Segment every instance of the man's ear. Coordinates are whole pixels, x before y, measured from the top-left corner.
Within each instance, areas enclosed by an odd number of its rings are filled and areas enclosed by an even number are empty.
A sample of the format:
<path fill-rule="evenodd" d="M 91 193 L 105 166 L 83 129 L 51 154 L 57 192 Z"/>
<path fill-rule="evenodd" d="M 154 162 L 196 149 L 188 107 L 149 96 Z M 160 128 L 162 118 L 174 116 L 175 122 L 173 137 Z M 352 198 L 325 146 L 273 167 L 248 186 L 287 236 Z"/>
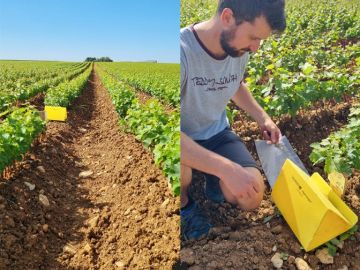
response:
<path fill-rule="evenodd" d="M 232 26 L 235 22 L 233 15 L 233 11 L 229 8 L 224 8 L 220 15 L 220 20 L 223 26 L 224 27 L 226 28 Z"/>

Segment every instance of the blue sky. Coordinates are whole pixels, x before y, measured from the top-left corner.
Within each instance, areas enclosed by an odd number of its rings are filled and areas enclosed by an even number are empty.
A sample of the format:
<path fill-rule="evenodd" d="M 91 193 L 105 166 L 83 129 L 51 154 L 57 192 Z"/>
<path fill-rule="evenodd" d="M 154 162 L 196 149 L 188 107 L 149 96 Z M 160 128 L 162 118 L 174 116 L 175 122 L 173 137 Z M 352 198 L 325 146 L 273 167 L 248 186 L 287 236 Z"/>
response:
<path fill-rule="evenodd" d="M 49 60 L 82 61 L 88 56 L 98 57 L 108 56 L 115 61 L 140 61 L 156 59 L 160 62 L 168 62 L 179 63 L 179 19 L 180 5 L 179 0 L 81 0 L 0 0 L 0 59 L 30 59 Z"/>

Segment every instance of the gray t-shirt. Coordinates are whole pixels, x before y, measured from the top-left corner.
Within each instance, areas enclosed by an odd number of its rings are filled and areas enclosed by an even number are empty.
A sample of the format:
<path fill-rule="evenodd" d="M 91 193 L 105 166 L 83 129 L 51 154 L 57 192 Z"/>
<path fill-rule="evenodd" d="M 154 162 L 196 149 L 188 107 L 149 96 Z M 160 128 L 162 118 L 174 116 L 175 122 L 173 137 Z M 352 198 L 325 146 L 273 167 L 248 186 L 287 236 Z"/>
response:
<path fill-rule="evenodd" d="M 230 125 L 227 118 L 225 109 L 227 104 L 237 91 L 244 76 L 245 68 L 249 58 L 249 54 L 247 53 L 240 57 L 235 58 L 228 56 L 222 59 L 217 58 L 212 55 L 201 42 L 196 33 L 192 25 L 181 30 L 180 34 L 181 60 L 181 130 L 194 140 L 205 140 L 220 132 Z"/>

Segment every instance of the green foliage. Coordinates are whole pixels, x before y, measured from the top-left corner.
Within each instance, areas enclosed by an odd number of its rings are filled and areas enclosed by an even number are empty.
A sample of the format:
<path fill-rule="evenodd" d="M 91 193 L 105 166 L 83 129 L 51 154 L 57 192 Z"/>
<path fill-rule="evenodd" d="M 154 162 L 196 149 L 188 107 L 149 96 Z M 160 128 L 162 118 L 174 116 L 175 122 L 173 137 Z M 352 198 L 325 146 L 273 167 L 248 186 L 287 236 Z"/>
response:
<path fill-rule="evenodd" d="M 155 163 L 159 165 L 168 179 L 172 187 L 174 194 L 180 195 L 180 113 L 176 110 L 170 113 L 166 113 L 162 104 L 157 99 L 153 98 L 144 103 L 138 100 L 134 91 L 125 84 L 116 80 L 105 72 L 100 69 L 100 75 L 102 82 L 109 92 L 116 110 L 119 114 L 121 118 L 120 123 L 125 129 L 136 135 L 137 139 L 141 140 L 145 146 L 153 152 Z"/>
<path fill-rule="evenodd" d="M 47 92 L 44 103 L 49 106 L 56 106 L 67 107 L 71 104 L 73 100 L 79 96 L 86 85 L 91 71 L 90 65 L 85 72 L 74 79 L 70 80 L 71 81 L 66 81 L 60 84 L 55 87 L 49 89 Z"/>
<path fill-rule="evenodd" d="M 270 115 L 279 116 L 286 114 L 294 115 L 302 108 L 307 108 L 312 105 L 314 101 L 334 99 L 338 101 L 345 95 L 353 95 L 357 93 L 360 80 L 360 73 L 358 68 L 350 63 L 360 56 L 360 47 L 348 38 L 345 34 L 352 29 L 357 29 L 360 25 L 359 16 L 354 6 L 345 7 L 338 5 L 339 1 L 322 1 L 317 1 L 316 6 L 310 1 L 292 1 L 287 10 L 287 30 L 280 36 L 273 36 L 264 42 L 261 48 L 252 56 L 248 66 L 248 76 L 246 80 L 255 97 Z M 356 38 L 360 38 L 359 34 Z"/>
<path fill-rule="evenodd" d="M 136 103 L 137 106 L 133 106 L 128 110 L 127 115 L 125 119 L 130 130 L 136 134 L 138 139 L 142 141 L 146 147 L 154 147 L 161 139 L 162 134 L 164 127 L 168 121 L 168 117 L 165 113 L 163 108 L 160 103 L 156 100 L 149 100 L 144 104 Z"/>
<path fill-rule="evenodd" d="M 360 169 L 360 105 L 355 105 L 351 110 L 349 123 L 342 129 L 332 134 L 327 138 L 318 143 L 311 144 L 312 152 L 310 155 L 310 160 L 315 164 L 325 162 L 324 169 L 327 174 L 328 174 L 334 171 L 345 173 L 351 176 L 352 168 Z"/>
<path fill-rule="evenodd" d="M 163 169 L 165 174 L 169 179 L 174 193 L 178 195 L 180 194 L 180 183 L 179 179 L 180 173 L 180 113 L 174 113 L 169 117 L 168 121 L 164 127 L 162 133 L 162 135 L 159 141 L 155 146 L 154 151 L 153 151 L 156 164 L 161 165 Z"/>
<path fill-rule="evenodd" d="M 239 112 L 238 110 L 234 109 L 233 110 L 228 106 L 227 105 L 226 110 L 227 117 L 231 126 L 234 122 L 236 116 Z"/>
<path fill-rule="evenodd" d="M 270 215 L 266 217 L 265 217 L 263 221 L 264 224 L 272 220 L 274 216 L 275 215 Z"/>
<path fill-rule="evenodd" d="M 175 108 L 179 108 L 180 102 L 180 65 L 178 64 L 141 63 L 134 63 L 119 62 L 115 63 L 103 63 L 96 65 L 117 79 L 126 83 L 139 90 L 158 98 L 166 104 L 169 104 Z"/>
<path fill-rule="evenodd" d="M 45 92 L 48 88 L 53 87 L 65 81 L 70 80 L 83 72 L 89 65 L 89 63 L 76 63 L 54 62 L 17 61 L 0 61 L 0 112 L 6 111 L 8 109 L 17 101 L 24 101 L 41 92 Z"/>
<path fill-rule="evenodd" d="M 16 110 L 9 115 L 0 125 L 0 173 L 8 166 L 12 164 L 15 160 L 19 160 L 26 151 L 30 148 L 31 144 L 36 137 L 43 131 L 45 127 L 45 123 L 41 119 L 38 112 L 27 108 L 22 108 Z"/>
<path fill-rule="evenodd" d="M 289 255 L 287 253 L 283 252 L 280 253 L 280 258 L 285 261 L 288 260 Z"/>
<path fill-rule="evenodd" d="M 337 251 L 337 247 L 333 244 L 331 242 L 327 242 L 329 243 L 326 243 L 326 246 L 328 250 L 329 255 L 333 256 L 334 257 L 336 255 Z"/>
<path fill-rule="evenodd" d="M 268 216 L 264 218 L 263 222 L 264 224 L 270 221 L 275 217 L 278 218 L 282 216 L 281 213 L 277 207 L 275 207 L 274 214 Z"/>
<path fill-rule="evenodd" d="M 217 5 L 217 1 L 215 0 L 181 0 L 180 3 L 180 27 L 184 27 L 194 23 L 209 19 L 215 14 Z"/>
<path fill-rule="evenodd" d="M 310 0 L 291 0 L 286 2 L 287 22 L 287 30 L 280 36 L 274 35 L 263 42 L 262 46 L 256 53 L 251 55 L 248 65 L 248 74 L 246 81 L 255 98 L 271 116 L 280 116 L 287 114 L 294 116 L 300 109 L 309 108 L 315 101 L 333 99 L 340 101 L 344 95 L 353 95 L 358 92 L 360 81 L 360 71 L 357 59 L 360 57 L 360 19 L 359 12 L 360 2 L 353 0 L 348 1 L 342 0 L 320 0 L 315 2 Z M 181 27 L 212 18 L 216 11 L 217 0 L 181 0 Z"/>

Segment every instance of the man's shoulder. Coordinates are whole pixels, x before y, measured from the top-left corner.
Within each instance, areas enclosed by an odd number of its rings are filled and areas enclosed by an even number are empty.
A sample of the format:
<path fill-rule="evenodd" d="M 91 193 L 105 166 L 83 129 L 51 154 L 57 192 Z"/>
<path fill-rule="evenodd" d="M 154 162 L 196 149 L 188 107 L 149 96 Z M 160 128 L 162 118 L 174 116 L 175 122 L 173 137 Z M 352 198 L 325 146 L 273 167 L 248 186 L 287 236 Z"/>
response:
<path fill-rule="evenodd" d="M 186 55 L 191 54 L 194 42 L 192 39 L 193 38 L 192 35 L 193 35 L 191 26 L 186 26 L 188 27 L 181 28 L 180 31 L 180 44 L 181 56 L 183 57 Z"/>
<path fill-rule="evenodd" d="M 180 33 L 181 35 L 186 34 L 189 32 L 191 32 L 192 25 L 190 25 L 185 27 L 184 27 L 180 29 Z"/>
<path fill-rule="evenodd" d="M 188 27 L 181 28 L 180 31 L 180 40 L 181 42 L 185 42 L 186 43 L 190 38 L 192 34 L 191 26 L 186 26 Z"/>

